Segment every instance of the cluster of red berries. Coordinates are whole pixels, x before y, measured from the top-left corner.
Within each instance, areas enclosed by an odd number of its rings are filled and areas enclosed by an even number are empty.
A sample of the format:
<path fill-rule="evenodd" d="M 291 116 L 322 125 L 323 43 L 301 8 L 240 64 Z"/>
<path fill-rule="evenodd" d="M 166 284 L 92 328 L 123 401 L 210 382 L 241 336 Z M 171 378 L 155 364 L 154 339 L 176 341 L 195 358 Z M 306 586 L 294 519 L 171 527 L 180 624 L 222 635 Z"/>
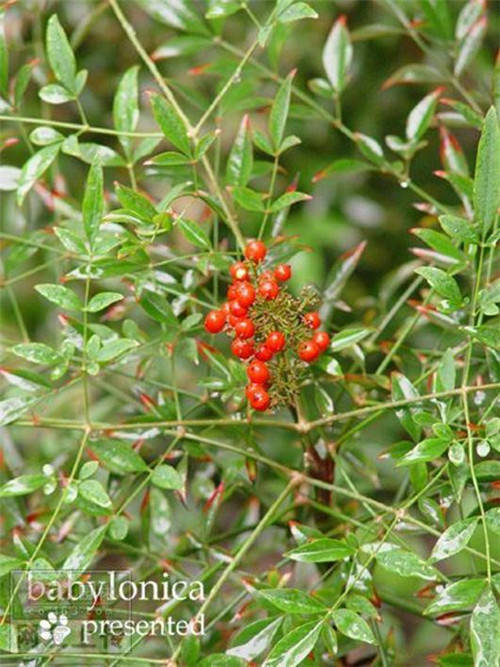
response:
<path fill-rule="evenodd" d="M 311 364 L 329 347 L 330 338 L 327 332 L 317 330 L 322 322 L 317 312 L 301 313 L 294 300 L 283 288 L 283 284 L 291 278 L 291 265 L 280 263 L 272 270 L 260 270 L 260 266 L 267 254 L 267 248 L 261 240 L 252 240 L 244 248 L 245 261 L 237 261 L 230 268 L 231 281 L 227 293 L 227 300 L 220 309 L 210 311 L 206 316 L 204 325 L 207 332 L 214 334 L 223 331 L 234 333 L 231 349 L 235 356 L 248 362 L 247 371 L 249 382 L 245 393 L 250 404 L 255 410 L 264 411 L 271 405 L 270 387 L 275 379 L 269 362 L 276 364 L 277 355 L 283 352 L 290 342 L 301 360 Z M 287 330 L 289 341 L 284 333 L 283 327 Z"/>

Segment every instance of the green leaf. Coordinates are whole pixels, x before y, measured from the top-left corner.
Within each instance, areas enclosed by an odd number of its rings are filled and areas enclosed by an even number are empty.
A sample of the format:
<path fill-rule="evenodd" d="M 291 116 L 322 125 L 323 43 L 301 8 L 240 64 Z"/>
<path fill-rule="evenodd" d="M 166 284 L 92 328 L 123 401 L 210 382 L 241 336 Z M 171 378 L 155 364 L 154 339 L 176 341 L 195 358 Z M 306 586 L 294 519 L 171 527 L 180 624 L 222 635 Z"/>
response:
<path fill-rule="evenodd" d="M 422 99 L 412 110 L 408 116 L 406 126 L 406 135 L 408 140 L 416 142 L 424 135 L 430 124 L 435 110 L 438 99 L 442 92 L 442 89 L 437 89 Z"/>
<path fill-rule="evenodd" d="M 77 135 L 70 135 L 65 140 L 62 146 L 63 152 L 77 158 L 90 165 L 97 163 L 103 166 L 126 166 L 124 159 L 115 151 L 107 146 L 91 142 L 78 142 Z"/>
<path fill-rule="evenodd" d="M 111 361 L 124 354 L 137 346 L 138 344 L 135 340 L 131 340 L 123 338 L 122 339 L 114 340 L 105 343 L 96 355 L 96 361 L 103 363 Z"/>
<path fill-rule="evenodd" d="M 8 481 L 0 487 L 0 498 L 17 496 L 30 494 L 44 486 L 47 482 L 48 478 L 43 474 L 29 474 L 27 475 L 23 475 Z"/>
<path fill-rule="evenodd" d="M 489 230 L 494 221 L 497 210 L 500 205 L 500 131 L 495 109 L 491 107 L 485 118 L 478 148 L 475 171 L 473 197 L 475 218 L 484 234 Z"/>
<path fill-rule="evenodd" d="M 295 628 L 288 633 L 281 639 L 277 643 L 273 648 L 261 667 L 294 667 L 303 661 L 314 647 L 319 637 L 323 624 L 322 622 L 312 621 Z"/>
<path fill-rule="evenodd" d="M 78 491 L 81 496 L 85 499 L 96 504 L 101 507 L 108 508 L 112 506 L 111 500 L 102 485 L 96 480 L 85 480 L 80 483 Z"/>
<path fill-rule="evenodd" d="M 282 589 L 266 589 L 258 591 L 258 595 L 263 598 L 282 611 L 288 614 L 318 614 L 326 611 L 326 607 L 321 603 L 306 593 L 300 590 L 288 588 Z"/>
<path fill-rule="evenodd" d="M 16 420 L 24 413 L 35 403 L 35 399 L 24 396 L 22 397 L 14 397 L 0 401 L 0 426 L 3 426 Z"/>
<path fill-rule="evenodd" d="M 63 287 L 63 285 L 55 285 L 52 283 L 45 283 L 41 285 L 35 285 L 36 291 L 50 301 L 58 306 L 67 310 L 74 310 L 81 311 L 83 307 L 82 303 L 75 293 L 67 287 Z"/>
<path fill-rule="evenodd" d="M 21 104 L 35 66 L 35 61 L 31 61 L 20 68 L 15 78 L 14 85 L 14 98 L 15 106 L 19 107 Z"/>
<path fill-rule="evenodd" d="M 319 312 L 324 320 L 327 314 L 326 310 L 330 310 L 329 305 L 337 299 L 348 280 L 354 271 L 361 257 L 366 246 L 366 242 L 362 242 L 353 248 L 344 253 L 335 263 L 328 276 L 323 294 L 323 301 L 324 305 Z"/>
<path fill-rule="evenodd" d="M 376 558 L 378 563 L 389 572 L 394 572 L 400 576 L 405 577 L 415 577 L 427 580 L 435 580 L 440 578 L 440 573 L 414 553 L 398 548 L 395 548 L 384 551 L 382 550 L 378 552 Z"/>
<path fill-rule="evenodd" d="M 314 175 L 313 182 L 316 182 L 331 174 L 358 173 L 371 170 L 372 166 L 369 164 L 360 160 L 348 158 L 342 158 L 336 160 L 326 167 L 322 169 Z"/>
<path fill-rule="evenodd" d="M 191 33 L 204 34 L 208 34 L 208 29 L 193 7 L 192 0 L 153 0 L 135 0 L 148 14 L 157 20 L 176 29 Z"/>
<path fill-rule="evenodd" d="M 0 554 L 0 577 L 4 576 L 14 569 L 21 569 L 25 562 L 20 559 Z"/>
<path fill-rule="evenodd" d="M 354 611 L 346 609 L 339 609 L 333 612 L 332 617 L 338 631 L 350 638 L 372 644 L 376 644 L 376 641 L 370 628 L 366 621 Z"/>
<path fill-rule="evenodd" d="M 426 615 L 438 616 L 442 614 L 454 611 L 463 611 L 472 608 L 477 602 L 486 585 L 485 578 L 474 578 L 460 580 L 453 583 L 440 590 L 432 602 L 428 605 L 424 611 Z"/>
<path fill-rule="evenodd" d="M 475 338 L 488 347 L 496 349 L 500 349 L 500 334 L 498 328 L 499 327 L 484 325 L 477 327 L 464 327 L 464 330 L 471 334 Z"/>
<path fill-rule="evenodd" d="M 273 213 L 281 210 L 290 206 L 295 203 L 302 201 L 307 201 L 313 198 L 305 193 L 295 191 L 293 192 L 288 192 L 284 194 L 274 201 L 270 209 Z"/>
<path fill-rule="evenodd" d="M 106 308 L 110 305 L 119 301 L 123 299 L 123 295 L 116 292 L 102 292 L 92 297 L 89 302 L 86 309 L 89 312 L 98 312 Z"/>
<path fill-rule="evenodd" d="M 436 375 L 435 390 L 438 392 L 449 391 L 455 388 L 456 372 L 455 361 L 452 350 L 448 348 L 443 355 L 439 364 Z"/>
<path fill-rule="evenodd" d="M 330 345 L 329 349 L 332 351 L 338 351 L 351 346 L 359 342 L 369 335 L 370 330 L 363 328 L 348 328 L 336 333 Z"/>
<path fill-rule="evenodd" d="M 89 442 L 88 447 L 97 457 L 102 464 L 112 472 L 116 474 L 123 474 L 148 471 L 148 467 L 142 458 L 132 447 L 128 442 L 116 439 L 108 439 Z"/>
<path fill-rule="evenodd" d="M 292 5 L 279 14 L 277 20 L 281 23 L 287 23 L 303 19 L 310 18 L 314 19 L 318 18 L 318 14 L 305 2 L 297 2 Z"/>
<path fill-rule="evenodd" d="M 457 307 L 461 305 L 463 300 L 460 290 L 457 283 L 454 278 L 442 270 L 434 267 L 423 267 L 416 269 L 416 273 L 422 275 L 436 292 L 445 299 L 449 301 L 451 305 Z"/>
<path fill-rule="evenodd" d="M 129 521 L 123 516 L 114 516 L 109 522 L 109 534 L 110 538 L 114 540 L 119 541 L 123 540 L 127 536 L 129 528 Z"/>
<path fill-rule="evenodd" d="M 425 28 L 430 32 L 445 40 L 452 38 L 452 24 L 448 5 L 446 0 L 419 0 L 418 5 L 419 9 L 423 12 L 424 16 Z"/>
<path fill-rule="evenodd" d="M 99 463 L 96 461 L 88 461 L 82 465 L 79 471 L 78 475 L 78 479 L 83 480 L 93 476 L 99 468 Z"/>
<path fill-rule="evenodd" d="M 205 14 L 205 18 L 213 20 L 223 18 L 232 15 L 242 9 L 241 3 L 237 0 L 208 0 L 208 10 Z"/>
<path fill-rule="evenodd" d="M 436 68 L 426 64 L 418 63 L 411 63 L 401 67 L 397 70 L 384 82 L 383 87 L 384 90 L 398 84 L 410 84 L 417 83 L 434 84 L 442 82 L 444 79 L 443 74 Z"/>
<path fill-rule="evenodd" d="M 139 302 L 142 307 L 149 316 L 161 323 L 165 323 L 174 326 L 177 322 L 171 306 L 165 297 L 164 297 L 152 292 L 146 292 Z"/>
<path fill-rule="evenodd" d="M 273 147 L 268 139 L 264 134 L 264 133 L 259 130 L 255 128 L 252 133 L 254 143 L 258 149 L 269 155 L 274 156 L 275 152 L 274 153 Z"/>
<path fill-rule="evenodd" d="M 413 229 L 412 233 L 424 242 L 442 256 L 442 261 L 447 264 L 458 264 L 465 263 L 467 259 L 463 252 L 456 248 L 450 240 L 443 234 L 434 230 L 428 229 L 422 229 Z"/>
<path fill-rule="evenodd" d="M 48 84 L 42 87 L 38 92 L 38 94 L 41 99 L 49 104 L 54 104 L 54 105 L 66 103 L 76 98 L 75 95 L 70 92 L 62 85 L 53 83 L 55 84 Z"/>
<path fill-rule="evenodd" d="M 208 249 L 211 247 L 209 238 L 205 231 L 196 222 L 182 218 L 178 221 L 178 225 L 186 239 L 192 244 L 200 248 Z"/>
<path fill-rule="evenodd" d="M 67 574 L 69 578 L 73 580 L 77 579 L 80 574 L 86 570 L 94 558 L 102 542 L 107 529 L 107 524 L 93 530 L 82 538 L 76 545 L 65 560 L 61 567 Z"/>
<path fill-rule="evenodd" d="M 138 94 L 138 66 L 131 66 L 123 75 L 118 85 L 113 102 L 113 120 L 115 128 L 120 132 L 131 132 L 135 131 L 139 117 Z M 118 138 L 127 156 L 130 156 L 133 139 L 120 133 Z"/>
<path fill-rule="evenodd" d="M 265 209 L 261 193 L 256 192 L 247 187 L 241 186 L 237 186 L 233 188 L 233 195 L 236 202 L 243 208 L 247 210 L 259 212 L 263 212 Z"/>
<path fill-rule="evenodd" d="M 245 186 L 251 176 L 253 165 L 253 156 L 252 143 L 249 130 L 249 119 L 247 114 L 245 114 L 240 124 L 239 129 L 232 146 L 228 157 L 226 169 L 226 180 L 231 185 Z"/>
<path fill-rule="evenodd" d="M 334 24 L 325 44 L 322 55 L 323 65 L 327 75 L 328 79 L 336 93 L 338 94 L 344 89 L 349 68 L 352 58 L 352 47 L 348 30 L 345 26 L 345 17 L 341 16 Z"/>
<path fill-rule="evenodd" d="M 15 190 L 18 188 L 21 171 L 19 168 L 13 166 L 7 165 L 0 165 L 0 191 L 10 191 Z"/>
<path fill-rule="evenodd" d="M 157 488 L 151 488 L 150 493 L 150 524 L 152 536 L 158 537 L 161 541 L 165 541 L 166 537 L 168 539 L 172 523 L 171 510 L 170 505 L 163 491 Z"/>
<path fill-rule="evenodd" d="M 425 462 L 433 460 L 440 457 L 449 446 L 449 441 L 438 438 L 428 438 L 417 444 L 417 445 L 401 458 L 397 465 L 400 466 L 412 464 L 418 462 Z"/>
<path fill-rule="evenodd" d="M 165 464 L 161 464 L 155 468 L 151 477 L 151 482 L 155 485 L 163 489 L 171 489 L 178 490 L 183 488 L 184 484 L 183 479 L 176 469 L 169 465 Z"/>
<path fill-rule="evenodd" d="M 186 55 L 191 55 L 200 51 L 201 49 L 211 45 L 212 41 L 204 37 L 189 35 L 182 35 L 170 38 L 166 43 L 156 48 L 152 55 L 155 61 L 167 58 L 171 58 Z"/>
<path fill-rule="evenodd" d="M 17 187 L 17 200 L 18 206 L 22 204 L 26 195 L 35 183 L 45 172 L 53 162 L 60 150 L 60 144 L 56 143 L 47 146 L 41 149 L 29 158 L 22 168 Z"/>
<path fill-rule="evenodd" d="M 479 241 L 479 237 L 469 221 L 459 217 L 451 215 L 441 215 L 439 219 L 441 226 L 450 237 L 459 241 L 462 243 L 476 243 Z"/>
<path fill-rule="evenodd" d="M 231 646 L 226 652 L 228 655 L 238 657 L 248 661 L 254 660 L 268 647 L 276 633 L 283 620 L 281 616 L 274 619 L 264 619 L 253 622 L 246 626 L 231 639 Z"/>
<path fill-rule="evenodd" d="M 18 356 L 36 364 L 53 365 L 62 362 L 62 358 L 60 354 L 47 345 L 40 343 L 24 343 L 16 345 L 12 348 L 12 352 Z"/>
<path fill-rule="evenodd" d="M 482 313 L 489 316 L 493 316 L 499 314 L 500 310 L 497 304 L 500 304 L 500 279 L 479 292 L 479 306 Z"/>
<path fill-rule="evenodd" d="M 99 229 L 104 210 L 103 181 L 103 174 L 102 167 L 98 162 L 94 162 L 91 166 L 89 170 L 83 198 L 82 208 L 83 222 L 86 235 L 90 243 L 92 244 Z"/>
<path fill-rule="evenodd" d="M 67 310 L 80 311 L 82 310 L 83 306 L 77 295 L 70 289 L 61 285 L 53 284 L 40 284 L 35 286 L 35 290 L 51 302 Z"/>
<path fill-rule="evenodd" d="M 48 60 L 53 71 L 58 80 L 71 92 L 75 92 L 76 60 L 66 35 L 60 23 L 57 15 L 53 14 L 48 21 L 46 35 L 46 47 Z"/>
<path fill-rule="evenodd" d="M 500 664 L 500 609 L 492 591 L 489 587 L 483 594 L 473 611 L 471 618 L 470 627 L 472 651 L 474 658 L 474 667 L 492 667 Z"/>
<path fill-rule="evenodd" d="M 467 545 L 473 534 L 476 528 L 478 520 L 477 518 L 470 518 L 455 522 L 441 535 L 435 544 L 429 559 L 430 562 L 435 562 L 449 557 L 459 552 Z"/>
<path fill-rule="evenodd" d="M 151 222 L 153 218 L 157 213 L 156 209 L 150 201 L 144 196 L 129 187 L 116 183 L 115 186 L 115 191 L 118 199 L 123 207 L 132 211 L 142 220 L 145 222 Z"/>
<path fill-rule="evenodd" d="M 82 239 L 76 234 L 70 230 L 62 227 L 57 226 L 53 228 L 55 234 L 65 248 L 71 252 L 81 256 L 87 253 L 86 248 Z"/>
<path fill-rule="evenodd" d="M 497 535 L 500 535 L 500 507 L 496 507 L 489 510 L 485 513 L 486 523 L 487 528 Z"/>
<path fill-rule="evenodd" d="M 64 136 L 54 128 L 47 126 L 43 126 L 35 128 L 30 134 L 29 138 L 31 142 L 42 146 L 49 145 L 56 142 L 62 141 L 64 138 Z"/>
<path fill-rule="evenodd" d="M 179 117 L 177 113 L 173 108 L 164 98 L 157 94 L 151 96 L 151 102 L 154 116 L 161 130 L 167 139 L 177 148 L 187 156 L 191 155 L 189 139 L 187 133 L 183 120 Z"/>
<path fill-rule="evenodd" d="M 192 164 L 192 159 L 177 151 L 167 151 L 158 154 L 152 157 L 145 162 L 144 163 L 145 166 L 168 167 L 166 168 L 172 167 Z"/>
<path fill-rule="evenodd" d="M 462 8 L 457 19 L 455 29 L 455 36 L 458 40 L 462 40 L 476 22 L 479 17 L 484 13 L 484 4 L 475 0 L 469 0 Z"/>
<path fill-rule="evenodd" d="M 272 106 L 269 121 L 269 132 L 272 139 L 275 150 L 279 150 L 283 136 L 289 110 L 292 83 L 296 70 L 292 70 L 285 79 L 278 90 Z"/>
<path fill-rule="evenodd" d="M 354 135 L 355 142 L 361 153 L 376 165 L 382 165 L 385 160 L 383 149 L 377 141 L 371 137 L 358 132 L 357 131 Z"/>
<path fill-rule="evenodd" d="M 214 142 L 217 136 L 215 132 L 210 132 L 199 139 L 196 143 L 194 154 L 195 159 L 198 161 L 205 155 L 210 147 Z"/>
<path fill-rule="evenodd" d="M 290 551 L 283 555 L 293 560 L 304 562 L 329 562 L 346 558 L 354 553 L 354 549 L 346 543 L 340 540 L 328 538 L 320 538 L 309 541 Z"/>
<path fill-rule="evenodd" d="M 472 61 L 481 47 L 487 27 L 487 20 L 485 15 L 474 23 L 459 45 L 458 53 L 455 59 L 454 73 L 457 78 L 462 74 Z M 475 4 L 479 5 L 482 4 L 478 2 Z"/>

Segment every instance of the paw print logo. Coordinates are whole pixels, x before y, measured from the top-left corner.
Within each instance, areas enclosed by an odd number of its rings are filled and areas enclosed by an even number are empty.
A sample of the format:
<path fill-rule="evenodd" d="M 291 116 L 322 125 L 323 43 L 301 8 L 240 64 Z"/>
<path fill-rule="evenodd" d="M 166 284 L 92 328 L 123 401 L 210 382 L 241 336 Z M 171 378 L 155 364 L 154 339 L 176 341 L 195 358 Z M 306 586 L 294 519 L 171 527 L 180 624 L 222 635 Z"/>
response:
<path fill-rule="evenodd" d="M 69 626 L 67 617 L 62 613 L 59 617 L 53 612 L 49 612 L 47 619 L 42 619 L 39 623 L 39 629 L 38 633 L 41 639 L 45 641 L 53 641 L 56 645 L 60 645 L 69 634 L 70 634 L 71 630 Z"/>

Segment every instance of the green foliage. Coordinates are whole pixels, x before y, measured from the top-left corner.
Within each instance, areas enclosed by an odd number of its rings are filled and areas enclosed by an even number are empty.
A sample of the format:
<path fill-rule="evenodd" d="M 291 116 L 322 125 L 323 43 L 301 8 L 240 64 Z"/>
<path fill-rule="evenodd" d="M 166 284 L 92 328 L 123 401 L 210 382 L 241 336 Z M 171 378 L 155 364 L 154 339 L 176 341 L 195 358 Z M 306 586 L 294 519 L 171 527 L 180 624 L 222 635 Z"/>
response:
<path fill-rule="evenodd" d="M 431 658 L 442 667 L 498 665 L 500 561 L 498 493 L 500 438 L 500 265 L 498 256 L 500 192 L 500 69 L 493 56 L 499 16 L 480 0 L 343 3 L 344 17 L 335 4 L 316 1 L 156 0 L 32 3 L 22 0 L 0 8 L 0 219 L 2 345 L 0 419 L 2 427 L 0 597 L 0 647 L 5 663 L 115 664 L 168 662 L 180 667 L 257 664 L 267 667 L 338 664 L 417 665 Z M 245 398 L 246 371 L 224 340 L 208 335 L 202 325 L 206 311 L 222 307 L 229 268 L 250 238 L 261 238 L 269 249 L 262 269 L 291 264 L 290 309 L 306 294 L 332 339 L 324 357 L 309 366 L 299 364 L 280 387 L 280 407 L 272 412 L 252 413 Z M 25 629 L 16 621 L 28 573 L 43 569 L 48 582 L 59 568 L 81 583 L 89 569 L 129 569 L 134 582 L 200 580 L 205 586 L 205 599 L 131 604 L 137 619 L 205 616 L 207 635 L 100 639 L 88 657 L 57 641 L 47 645 L 34 631 L 28 651 Z M 284 325 L 278 308 L 267 332 Z"/>

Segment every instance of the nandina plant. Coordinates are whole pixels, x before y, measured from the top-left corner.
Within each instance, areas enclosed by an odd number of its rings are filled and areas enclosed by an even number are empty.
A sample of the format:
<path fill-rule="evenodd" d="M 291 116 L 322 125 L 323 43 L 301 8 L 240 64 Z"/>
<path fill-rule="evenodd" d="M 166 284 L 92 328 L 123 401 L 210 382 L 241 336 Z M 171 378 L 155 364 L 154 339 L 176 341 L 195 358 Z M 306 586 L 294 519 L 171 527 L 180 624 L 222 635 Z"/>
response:
<path fill-rule="evenodd" d="M 360 2 L 129 0 L 34 3 L 15 0 L 0 7 L 1 297 L 2 321 L 0 633 L 1 664 L 162 664 L 174 666 L 421 665 L 494 667 L 500 663 L 499 549 L 500 351 L 499 207 L 500 203 L 500 70 L 493 51 L 499 26 L 494 2 L 432 0 Z"/>

